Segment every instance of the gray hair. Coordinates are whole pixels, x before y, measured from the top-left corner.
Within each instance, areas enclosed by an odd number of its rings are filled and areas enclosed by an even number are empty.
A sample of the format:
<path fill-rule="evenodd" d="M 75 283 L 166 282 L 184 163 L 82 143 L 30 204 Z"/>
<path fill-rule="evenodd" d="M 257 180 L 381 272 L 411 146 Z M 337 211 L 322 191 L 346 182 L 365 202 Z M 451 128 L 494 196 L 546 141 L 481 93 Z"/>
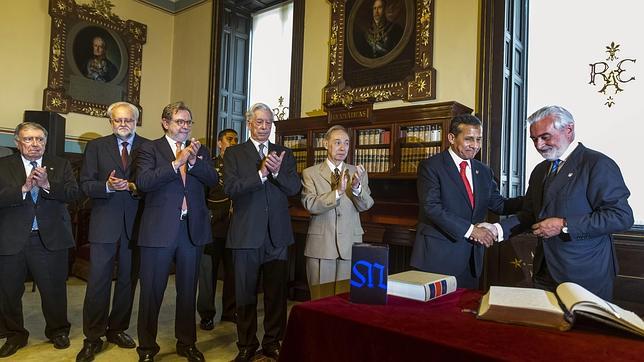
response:
<path fill-rule="evenodd" d="M 130 103 L 120 101 L 122 102 L 116 102 L 110 105 L 107 109 L 106 114 L 109 119 L 112 119 L 114 110 L 121 107 L 125 107 L 129 108 L 133 116 L 135 122 L 139 122 L 138 121 L 140 115 L 139 110 L 137 107 Z"/>
<path fill-rule="evenodd" d="M 270 113 L 270 119 L 272 123 L 274 120 L 274 115 L 272 109 L 267 105 L 263 103 L 255 103 L 246 111 L 245 116 L 246 120 L 249 121 L 255 118 L 255 112 L 259 110 L 266 111 Z"/>
<path fill-rule="evenodd" d="M 560 106 L 553 105 L 551 106 L 546 106 L 541 108 L 528 117 L 527 121 L 527 125 L 529 126 L 549 116 L 553 116 L 554 120 L 553 125 L 555 129 L 560 130 L 564 128 L 568 125 L 574 125 L 574 119 L 571 113 L 564 108 Z"/>
<path fill-rule="evenodd" d="M 329 141 L 332 133 L 335 131 L 343 131 L 348 137 L 349 135 L 349 134 L 347 130 L 344 126 L 340 125 L 334 125 L 327 130 L 324 136 L 325 141 Z"/>
<path fill-rule="evenodd" d="M 33 122 L 22 122 L 16 126 L 14 133 L 14 138 L 16 141 L 20 141 L 20 139 L 19 135 L 21 131 L 25 129 L 27 130 L 31 129 L 32 130 L 41 130 L 44 134 L 45 139 L 47 139 L 48 135 L 48 131 L 41 125 L 37 123 Z"/>

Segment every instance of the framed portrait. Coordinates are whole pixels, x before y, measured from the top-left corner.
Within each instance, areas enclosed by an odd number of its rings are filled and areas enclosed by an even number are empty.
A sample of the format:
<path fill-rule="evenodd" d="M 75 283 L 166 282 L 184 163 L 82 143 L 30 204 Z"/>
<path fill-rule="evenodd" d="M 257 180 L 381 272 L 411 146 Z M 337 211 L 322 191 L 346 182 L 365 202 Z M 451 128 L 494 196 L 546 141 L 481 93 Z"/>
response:
<path fill-rule="evenodd" d="M 107 0 L 94 0 L 92 5 L 79 5 L 73 0 L 49 0 L 49 13 L 52 19 L 51 30 L 48 83 L 43 96 L 43 109 L 60 113 L 74 112 L 100 117 L 104 117 L 108 105 L 117 101 L 126 101 L 135 105 L 142 111 L 140 104 L 140 92 L 142 61 L 142 47 L 146 40 L 147 29 L 146 25 L 130 20 L 124 21 L 111 12 L 112 4 Z"/>
<path fill-rule="evenodd" d="M 408 101 L 435 99 L 435 70 L 433 66 L 433 0 L 330 0 L 332 4 L 332 14 L 329 47 L 329 82 L 325 88 L 325 106 L 330 107 L 341 105 L 348 107 L 355 103 L 376 102 L 400 99 Z"/>

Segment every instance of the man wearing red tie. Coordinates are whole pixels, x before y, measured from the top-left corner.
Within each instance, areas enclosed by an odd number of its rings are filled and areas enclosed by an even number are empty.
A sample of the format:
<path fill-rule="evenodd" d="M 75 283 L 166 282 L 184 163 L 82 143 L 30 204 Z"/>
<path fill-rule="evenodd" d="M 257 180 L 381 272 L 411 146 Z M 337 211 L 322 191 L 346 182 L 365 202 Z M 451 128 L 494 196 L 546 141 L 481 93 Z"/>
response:
<path fill-rule="evenodd" d="M 455 276 L 459 287 L 478 288 L 483 262 L 484 250 L 494 242 L 496 235 L 488 229 L 478 224 L 484 221 L 488 210 L 498 214 L 509 214 L 518 210 L 521 204 L 521 199 L 505 199 L 500 194 L 491 169 L 474 158 L 481 148 L 482 138 L 482 128 L 481 121 L 473 115 L 464 114 L 457 116 L 451 121 L 448 137 L 450 148 L 421 162 L 418 168 L 417 188 L 419 203 L 419 218 L 416 237 L 410 262 L 411 266 L 424 271 Z"/>
<path fill-rule="evenodd" d="M 176 264 L 176 311 L 175 322 L 176 350 L 178 355 L 185 357 L 190 361 L 204 361 L 203 355 L 196 347 L 196 291 L 199 265 L 204 245 L 212 242 L 209 212 L 206 204 L 205 189 L 217 184 L 218 178 L 208 150 L 190 135 L 193 123 L 191 110 L 182 102 L 177 102 L 164 107 L 161 123 L 166 135 L 141 146 L 137 159 L 136 181 L 139 191 L 145 193 L 145 206 L 142 216 L 138 244 L 140 251 L 140 283 L 141 287 L 138 319 L 139 361 L 153 361 L 160 348 L 156 341 L 158 317 L 172 262 Z"/>

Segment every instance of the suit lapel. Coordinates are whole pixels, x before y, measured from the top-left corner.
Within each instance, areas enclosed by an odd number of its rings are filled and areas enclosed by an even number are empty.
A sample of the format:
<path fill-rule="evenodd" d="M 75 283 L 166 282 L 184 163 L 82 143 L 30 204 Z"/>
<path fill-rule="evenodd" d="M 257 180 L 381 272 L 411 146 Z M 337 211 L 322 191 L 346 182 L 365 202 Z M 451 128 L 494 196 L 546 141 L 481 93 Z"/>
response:
<path fill-rule="evenodd" d="M 459 192 L 467 203 L 471 208 L 471 203 L 463 182 L 460 175 L 459 171 L 454 162 L 448 150 L 442 152 L 443 158 L 443 162 L 448 175 L 455 185 Z"/>
<path fill-rule="evenodd" d="M 111 156 L 114 162 L 121 170 L 126 171 L 123 168 L 121 160 L 119 147 L 120 143 L 117 139 L 116 136 L 113 135 L 106 139 L 107 143 L 105 146 L 107 147 L 108 151 L 108 152 Z"/>
<path fill-rule="evenodd" d="M 247 142 L 245 144 L 245 152 L 249 160 L 255 160 L 258 162 L 260 161 L 259 154 L 254 144 L 253 143 L 249 138 Z"/>
<path fill-rule="evenodd" d="M 474 160 L 470 160 L 470 163 L 472 170 L 473 194 L 474 198 L 474 208 L 477 208 L 481 206 L 488 207 L 483 203 L 481 201 L 483 185 L 481 174 L 481 165 Z"/>
<path fill-rule="evenodd" d="M 13 174 L 15 184 L 20 185 L 24 185 L 26 178 L 26 173 L 24 165 L 20 153 L 16 153 L 12 159 L 10 166 L 10 174 Z"/>
<path fill-rule="evenodd" d="M 556 194 L 561 190 L 565 188 L 565 185 L 572 181 L 579 167 L 585 147 L 580 143 L 574 151 L 569 156 L 563 164 L 558 172 L 550 182 L 547 188 L 543 190 L 543 204 L 542 211 L 547 208 L 550 203 L 556 198 Z M 546 172 L 544 172 L 544 180 L 549 167 L 545 167 Z M 550 161 L 546 163 L 550 166 Z"/>
<path fill-rule="evenodd" d="M 165 136 L 160 137 L 162 138 L 156 140 L 157 144 L 157 148 L 163 157 L 170 162 L 175 161 L 176 157 L 174 153 Z"/>
<path fill-rule="evenodd" d="M 320 174 L 321 177 L 331 186 L 333 185 L 332 174 L 325 160 L 319 165 L 319 169 L 318 170 Z"/>

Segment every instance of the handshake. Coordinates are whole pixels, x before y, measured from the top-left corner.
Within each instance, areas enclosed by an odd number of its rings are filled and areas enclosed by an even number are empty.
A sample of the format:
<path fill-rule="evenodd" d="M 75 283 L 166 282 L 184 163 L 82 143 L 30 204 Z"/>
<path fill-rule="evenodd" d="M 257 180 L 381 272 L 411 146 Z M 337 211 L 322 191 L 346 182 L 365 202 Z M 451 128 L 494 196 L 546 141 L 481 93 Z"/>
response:
<path fill-rule="evenodd" d="M 482 245 L 486 247 L 489 247 L 493 245 L 494 241 L 498 239 L 498 232 L 495 226 L 487 222 L 483 222 L 475 225 L 469 237 L 469 239 Z"/>

